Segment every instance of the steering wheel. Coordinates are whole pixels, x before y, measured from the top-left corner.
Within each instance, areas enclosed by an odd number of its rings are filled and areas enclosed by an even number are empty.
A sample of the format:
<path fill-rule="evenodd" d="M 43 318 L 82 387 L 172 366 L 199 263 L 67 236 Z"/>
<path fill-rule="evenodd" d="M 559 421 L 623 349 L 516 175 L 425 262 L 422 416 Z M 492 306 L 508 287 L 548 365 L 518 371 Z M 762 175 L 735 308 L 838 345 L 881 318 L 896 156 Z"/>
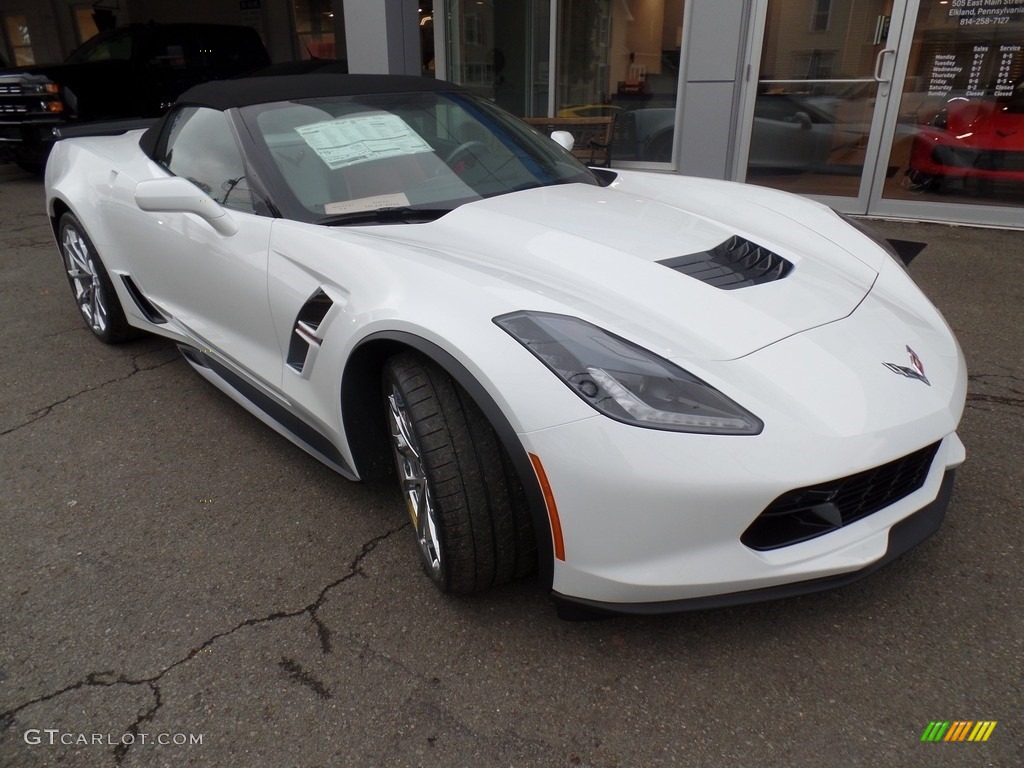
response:
<path fill-rule="evenodd" d="M 460 144 L 451 151 L 444 160 L 445 164 L 451 166 L 456 159 L 462 154 L 475 147 L 479 147 L 486 150 L 487 146 L 483 141 L 477 140 L 468 140 Z"/>

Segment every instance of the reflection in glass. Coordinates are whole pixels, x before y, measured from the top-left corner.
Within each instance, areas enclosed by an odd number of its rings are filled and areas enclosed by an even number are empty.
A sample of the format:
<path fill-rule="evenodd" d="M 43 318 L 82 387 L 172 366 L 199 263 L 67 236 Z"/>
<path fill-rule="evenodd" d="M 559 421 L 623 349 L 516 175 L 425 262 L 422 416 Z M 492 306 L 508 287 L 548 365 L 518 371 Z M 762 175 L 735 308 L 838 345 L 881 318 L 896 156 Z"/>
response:
<path fill-rule="evenodd" d="M 334 14 L 330 0 L 295 0 L 293 7 L 295 28 L 301 59 L 335 59 L 337 55 L 335 37 Z"/>
<path fill-rule="evenodd" d="M 866 163 L 866 150 L 878 92 L 874 74 L 879 56 L 886 44 L 892 9 L 892 0 L 850 0 L 846 2 L 771 0 L 769 4 L 748 161 L 747 181 L 800 193 L 857 197 Z"/>
<path fill-rule="evenodd" d="M 671 162 L 683 24 L 683 0 L 564 0 L 561 5 L 558 45 L 559 54 L 556 87 L 556 117 L 616 117 L 612 156 L 614 161 Z"/>
<path fill-rule="evenodd" d="M 889 163 L 902 171 L 887 180 L 883 195 L 887 198 L 992 205 L 1020 205 L 1024 200 L 1024 4 L 1008 5 L 998 0 L 979 0 L 970 4 L 922 4 L 918 14 L 908 70 L 899 107 L 899 124 Z"/>
<path fill-rule="evenodd" d="M 527 0 L 515 3 L 471 0 L 452 0 L 448 5 L 446 36 L 448 47 L 447 79 L 460 84 L 480 96 L 494 101 L 508 111 L 520 116 L 544 115 L 547 111 L 550 0 Z"/>

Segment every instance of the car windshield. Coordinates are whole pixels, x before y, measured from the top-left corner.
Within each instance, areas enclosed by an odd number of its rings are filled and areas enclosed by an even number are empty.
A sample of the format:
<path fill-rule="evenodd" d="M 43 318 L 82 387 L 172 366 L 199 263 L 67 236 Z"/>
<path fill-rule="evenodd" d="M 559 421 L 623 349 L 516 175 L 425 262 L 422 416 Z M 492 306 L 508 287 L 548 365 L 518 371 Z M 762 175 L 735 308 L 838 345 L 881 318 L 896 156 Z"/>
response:
<path fill-rule="evenodd" d="M 243 120 L 292 200 L 293 218 L 327 224 L 372 223 L 376 211 L 380 222 L 421 221 L 439 217 L 464 203 L 529 188 L 567 183 L 600 184 L 599 178 L 558 145 L 486 101 L 465 93 L 418 92 L 321 98 L 250 106 L 241 110 Z"/>
<path fill-rule="evenodd" d="M 132 59 L 134 36 L 131 29 L 124 28 L 101 33 L 89 39 L 69 56 L 65 63 L 76 64 L 104 61 L 127 61 Z"/>

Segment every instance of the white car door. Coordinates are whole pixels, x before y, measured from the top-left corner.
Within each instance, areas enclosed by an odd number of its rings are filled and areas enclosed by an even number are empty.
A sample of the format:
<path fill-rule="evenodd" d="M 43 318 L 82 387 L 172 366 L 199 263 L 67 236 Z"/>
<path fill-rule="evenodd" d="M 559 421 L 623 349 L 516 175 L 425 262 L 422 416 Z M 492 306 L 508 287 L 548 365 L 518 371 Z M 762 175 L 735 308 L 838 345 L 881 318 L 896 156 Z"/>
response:
<path fill-rule="evenodd" d="M 148 234 L 144 251 L 134 255 L 137 282 L 143 293 L 194 338 L 200 349 L 208 348 L 276 388 L 280 386 L 283 359 L 269 310 L 267 291 L 267 265 L 272 219 L 254 214 L 240 153 L 225 114 L 217 110 L 193 107 L 182 109 L 168 124 L 168 133 L 158 146 L 158 162 L 175 175 L 187 179 L 227 211 L 226 215 L 236 227 L 212 226 L 211 222 L 194 213 L 137 210 L 141 227 Z"/>

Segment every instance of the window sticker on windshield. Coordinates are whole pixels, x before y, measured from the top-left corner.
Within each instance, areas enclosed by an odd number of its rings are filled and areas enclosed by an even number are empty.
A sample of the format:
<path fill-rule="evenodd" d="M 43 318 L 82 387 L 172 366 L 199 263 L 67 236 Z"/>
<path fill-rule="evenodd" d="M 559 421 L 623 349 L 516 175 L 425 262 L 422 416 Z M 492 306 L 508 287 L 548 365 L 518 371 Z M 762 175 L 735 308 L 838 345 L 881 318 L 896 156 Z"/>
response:
<path fill-rule="evenodd" d="M 295 129 L 315 153 L 333 170 L 377 159 L 432 151 L 431 147 L 398 116 L 386 113 L 374 113 L 346 117 L 300 126 Z"/>
<path fill-rule="evenodd" d="M 400 207 L 409 206 L 409 198 L 403 193 L 393 193 L 325 204 L 325 213 L 330 215 Z"/>

